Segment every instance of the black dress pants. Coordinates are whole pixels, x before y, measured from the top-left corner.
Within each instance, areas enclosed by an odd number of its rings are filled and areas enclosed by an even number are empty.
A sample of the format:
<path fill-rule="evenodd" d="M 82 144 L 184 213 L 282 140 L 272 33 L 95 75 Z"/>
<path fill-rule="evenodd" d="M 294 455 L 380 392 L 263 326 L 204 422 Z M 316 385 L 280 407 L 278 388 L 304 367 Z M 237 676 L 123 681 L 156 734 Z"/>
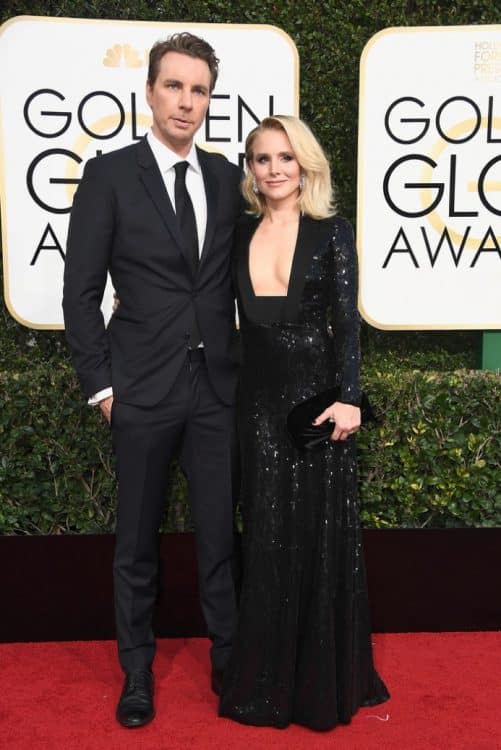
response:
<path fill-rule="evenodd" d="M 202 350 L 195 350 L 193 360 L 189 356 L 167 398 L 155 407 L 145 408 L 114 401 L 112 409 L 112 431 L 118 478 L 118 500 L 114 573 L 115 609 L 119 660 L 124 671 L 150 668 L 155 654 L 155 641 L 152 629 L 152 615 L 156 596 L 158 561 L 158 532 L 165 505 L 169 468 L 173 455 L 179 455 L 182 468 L 186 475 L 196 538 L 201 604 L 212 643 L 211 658 L 214 669 L 223 669 L 229 656 L 236 617 L 235 589 L 232 572 L 233 554 L 233 493 L 232 480 L 235 444 L 234 410 L 218 401 L 209 382 Z"/>

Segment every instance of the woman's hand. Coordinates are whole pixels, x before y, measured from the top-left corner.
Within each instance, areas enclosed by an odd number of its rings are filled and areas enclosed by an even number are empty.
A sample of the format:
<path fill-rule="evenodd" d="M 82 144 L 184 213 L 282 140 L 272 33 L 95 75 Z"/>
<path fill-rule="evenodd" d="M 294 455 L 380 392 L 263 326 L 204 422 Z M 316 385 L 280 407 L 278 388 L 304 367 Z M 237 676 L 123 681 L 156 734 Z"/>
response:
<path fill-rule="evenodd" d="M 345 440 L 359 429 L 361 422 L 361 411 L 359 407 L 337 401 L 326 409 L 313 421 L 314 426 L 324 423 L 327 419 L 335 423 L 333 431 L 330 439 L 334 441 L 341 440 Z"/>

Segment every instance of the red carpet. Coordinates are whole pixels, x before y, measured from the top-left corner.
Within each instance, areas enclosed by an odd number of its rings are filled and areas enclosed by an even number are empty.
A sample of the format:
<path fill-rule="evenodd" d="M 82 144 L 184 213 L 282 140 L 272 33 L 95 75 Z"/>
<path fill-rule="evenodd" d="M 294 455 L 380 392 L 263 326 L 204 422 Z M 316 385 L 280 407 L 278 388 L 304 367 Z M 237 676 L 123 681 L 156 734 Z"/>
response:
<path fill-rule="evenodd" d="M 376 663 L 392 694 L 392 700 L 380 706 L 360 710 L 350 725 L 338 727 L 330 733 L 320 734 L 295 726 L 286 730 L 246 727 L 216 717 L 216 697 L 209 691 L 208 642 L 200 639 L 160 641 L 155 667 L 157 688 L 156 699 L 157 716 L 153 723 L 141 730 L 124 730 L 114 720 L 114 710 L 122 679 L 116 663 L 114 643 L 108 642 L 9 644 L 0 645 L 1 682 L 0 691 L 0 747 L 15 750 L 229 750 L 237 749 L 308 750 L 497 750 L 501 747 L 501 633 L 449 633 L 445 634 L 391 634 L 374 636 Z"/>

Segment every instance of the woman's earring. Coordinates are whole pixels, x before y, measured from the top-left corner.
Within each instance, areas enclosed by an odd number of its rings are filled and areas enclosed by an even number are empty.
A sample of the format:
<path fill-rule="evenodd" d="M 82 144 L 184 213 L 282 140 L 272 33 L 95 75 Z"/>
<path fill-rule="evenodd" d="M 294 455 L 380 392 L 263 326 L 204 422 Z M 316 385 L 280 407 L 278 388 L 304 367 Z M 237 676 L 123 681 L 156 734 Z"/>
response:
<path fill-rule="evenodd" d="M 252 183 L 252 189 L 255 194 L 258 194 L 259 192 L 258 186 L 257 183 L 256 178 L 257 177 L 253 176 Z"/>
<path fill-rule="evenodd" d="M 304 188 L 305 184 L 305 177 L 303 172 L 301 172 L 299 180 L 299 188 L 301 192 Z"/>

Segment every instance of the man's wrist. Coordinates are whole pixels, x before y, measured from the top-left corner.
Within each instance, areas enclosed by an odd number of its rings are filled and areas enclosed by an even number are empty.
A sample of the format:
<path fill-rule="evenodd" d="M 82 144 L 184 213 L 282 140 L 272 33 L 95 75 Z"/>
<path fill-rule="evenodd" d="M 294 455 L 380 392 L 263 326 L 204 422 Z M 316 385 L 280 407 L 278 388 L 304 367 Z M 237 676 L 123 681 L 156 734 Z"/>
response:
<path fill-rule="evenodd" d="M 106 388 L 99 391 L 91 396 L 88 400 L 88 404 L 92 406 L 96 406 L 101 402 L 113 396 L 113 390 L 111 386 Z"/>

